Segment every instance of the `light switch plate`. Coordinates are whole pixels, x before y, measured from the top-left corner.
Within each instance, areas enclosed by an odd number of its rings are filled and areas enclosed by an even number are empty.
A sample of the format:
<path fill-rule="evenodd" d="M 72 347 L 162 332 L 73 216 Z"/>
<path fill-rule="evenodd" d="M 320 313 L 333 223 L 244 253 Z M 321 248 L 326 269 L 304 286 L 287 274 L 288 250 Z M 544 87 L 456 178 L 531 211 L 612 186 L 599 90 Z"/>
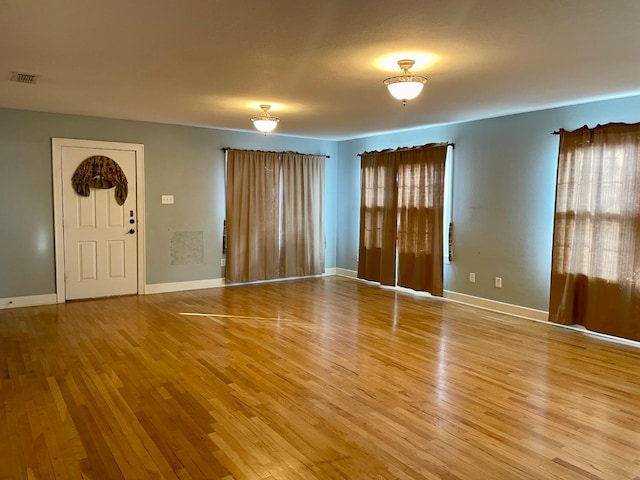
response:
<path fill-rule="evenodd" d="M 174 196 L 172 195 L 162 195 L 161 199 L 161 203 L 164 204 L 173 204 L 174 202 Z"/>

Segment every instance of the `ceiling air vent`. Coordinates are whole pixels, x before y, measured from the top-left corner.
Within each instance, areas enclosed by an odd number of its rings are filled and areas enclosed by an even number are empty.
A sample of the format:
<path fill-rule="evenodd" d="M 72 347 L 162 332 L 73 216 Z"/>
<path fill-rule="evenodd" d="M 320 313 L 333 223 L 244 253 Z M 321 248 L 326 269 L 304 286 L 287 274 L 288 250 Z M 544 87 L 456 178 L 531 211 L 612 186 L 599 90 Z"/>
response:
<path fill-rule="evenodd" d="M 40 76 L 39 75 L 31 74 L 16 72 L 12 72 L 10 80 L 20 83 L 35 84 Z"/>

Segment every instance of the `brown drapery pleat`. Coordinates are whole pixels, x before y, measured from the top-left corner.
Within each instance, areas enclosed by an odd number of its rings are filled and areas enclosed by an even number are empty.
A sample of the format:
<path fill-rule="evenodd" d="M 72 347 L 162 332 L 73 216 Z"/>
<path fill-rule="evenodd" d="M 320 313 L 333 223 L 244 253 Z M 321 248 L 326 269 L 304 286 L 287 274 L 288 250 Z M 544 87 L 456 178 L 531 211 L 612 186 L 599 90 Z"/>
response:
<path fill-rule="evenodd" d="M 583 127 L 572 132 L 560 131 L 556 201 L 554 228 L 549 317 L 552 322 L 571 325 L 582 325 L 590 330 L 640 341 L 640 125 L 609 124 L 593 128 Z"/>
<path fill-rule="evenodd" d="M 360 230 L 358 277 L 388 285 L 396 285 L 396 250 L 398 256 L 397 267 L 398 285 L 421 291 L 426 291 L 439 296 L 443 295 L 443 208 L 445 163 L 448 144 L 429 144 L 425 146 L 362 154 L 361 185 Z"/>
<path fill-rule="evenodd" d="M 281 163 L 275 155 L 267 152 L 253 151 L 229 150 L 227 156 L 226 207 L 227 231 L 226 278 L 227 283 L 246 282 L 278 278 L 280 270 L 279 257 L 280 211 L 280 187 Z"/>
<path fill-rule="evenodd" d="M 228 149 L 227 155 L 226 209 L 227 237 L 226 279 L 227 283 L 237 283 L 297 276 L 323 274 L 325 266 L 324 223 L 324 156 L 298 154 L 293 152 L 269 152 Z"/>
<path fill-rule="evenodd" d="M 398 261 L 398 285 L 420 291 L 427 291 L 436 296 L 443 296 L 443 235 L 444 179 L 447 144 L 401 152 L 398 176 L 398 234 L 397 239 Z"/>
<path fill-rule="evenodd" d="M 280 257 L 280 278 L 314 275 L 325 273 L 325 240 L 323 207 L 324 203 L 325 157 L 319 156 L 288 153 L 282 155 L 282 192 L 283 204 L 282 231 Z"/>
<path fill-rule="evenodd" d="M 363 154 L 361 158 L 361 197 L 359 247 L 358 278 L 379 282 L 383 285 L 395 285 L 396 271 L 397 196 L 396 167 L 395 152 L 377 152 L 369 154 Z"/>

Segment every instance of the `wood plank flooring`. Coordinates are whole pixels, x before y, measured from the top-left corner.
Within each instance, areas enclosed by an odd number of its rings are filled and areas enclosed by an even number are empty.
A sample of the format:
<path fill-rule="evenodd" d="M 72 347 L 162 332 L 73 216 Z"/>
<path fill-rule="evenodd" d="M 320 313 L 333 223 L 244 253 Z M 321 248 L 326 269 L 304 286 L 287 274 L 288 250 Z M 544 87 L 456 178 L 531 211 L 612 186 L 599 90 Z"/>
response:
<path fill-rule="evenodd" d="M 0 479 L 92 478 L 101 479 L 587 479 L 640 479 L 640 350 L 553 326 L 478 310 L 437 299 L 410 295 L 338 276 L 188 292 L 73 302 L 64 305 L 0 310 Z"/>

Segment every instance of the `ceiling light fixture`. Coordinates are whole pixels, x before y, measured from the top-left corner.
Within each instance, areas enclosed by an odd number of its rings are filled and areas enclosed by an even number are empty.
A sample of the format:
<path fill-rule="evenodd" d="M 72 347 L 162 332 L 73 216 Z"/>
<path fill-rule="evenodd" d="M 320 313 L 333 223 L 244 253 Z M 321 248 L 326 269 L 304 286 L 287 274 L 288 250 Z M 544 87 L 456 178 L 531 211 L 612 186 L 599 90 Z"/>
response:
<path fill-rule="evenodd" d="M 279 118 L 274 117 L 269 114 L 270 107 L 272 106 L 264 104 L 259 107 L 264 111 L 260 115 L 250 118 L 255 128 L 266 135 L 268 133 L 273 131 L 276 127 L 279 121 Z"/>
<path fill-rule="evenodd" d="M 383 83 L 386 85 L 391 95 L 397 99 L 401 100 L 406 107 L 406 101 L 413 99 L 419 95 L 422 90 L 424 85 L 427 81 L 426 77 L 411 74 L 409 70 L 415 63 L 415 61 L 410 59 L 404 59 L 397 62 L 399 66 L 403 71 L 402 75 L 394 76 L 385 79 Z"/>

